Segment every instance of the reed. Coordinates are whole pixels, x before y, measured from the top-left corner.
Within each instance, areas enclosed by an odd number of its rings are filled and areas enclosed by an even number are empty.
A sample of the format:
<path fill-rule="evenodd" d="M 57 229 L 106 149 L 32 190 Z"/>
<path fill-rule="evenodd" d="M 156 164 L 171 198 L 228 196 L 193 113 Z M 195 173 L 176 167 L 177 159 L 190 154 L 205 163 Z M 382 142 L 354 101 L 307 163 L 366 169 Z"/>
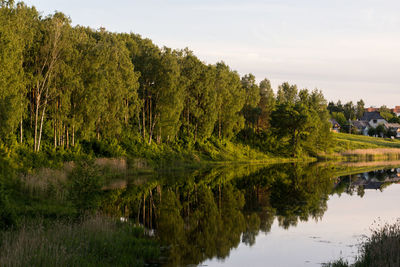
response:
<path fill-rule="evenodd" d="M 342 259 L 331 263 L 324 264 L 324 266 L 329 267 L 347 266 L 360 267 L 392 266 L 400 266 L 400 218 L 396 223 L 392 224 L 386 224 L 382 226 L 372 230 L 371 236 L 366 239 L 362 244 L 360 248 L 359 255 L 356 260 L 354 264 L 350 264 Z"/>
<path fill-rule="evenodd" d="M 57 221 L 47 225 L 42 222 L 38 222 L 24 225 L 17 231 L 9 231 L 1 233 L 0 258 L 0 266 L 93 266 L 97 265 L 102 266 L 143 266 L 148 262 L 152 261 L 159 258 L 160 252 L 157 242 L 149 237 L 145 236 L 143 228 L 138 227 L 133 225 L 128 222 L 121 222 L 99 215 L 86 217 L 78 222 L 73 222 Z"/>

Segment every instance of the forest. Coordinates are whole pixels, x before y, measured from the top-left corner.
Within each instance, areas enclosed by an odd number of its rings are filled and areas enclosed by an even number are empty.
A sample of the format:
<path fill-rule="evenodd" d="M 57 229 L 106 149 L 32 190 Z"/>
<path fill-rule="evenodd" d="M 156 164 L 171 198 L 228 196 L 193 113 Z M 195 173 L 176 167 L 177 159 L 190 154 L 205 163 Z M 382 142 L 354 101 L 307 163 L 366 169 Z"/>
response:
<path fill-rule="evenodd" d="M 0 6 L 0 149 L 8 155 L 15 154 L 68 151 L 72 153 L 96 151 L 104 155 L 114 156 L 121 150 L 137 156 L 139 147 L 194 147 L 201 151 L 210 143 L 232 142 L 247 145 L 263 153 L 288 157 L 298 157 L 304 155 L 314 155 L 319 151 L 325 151 L 331 144 L 329 114 L 326 101 L 320 90 L 300 89 L 286 82 L 277 87 L 276 94 L 267 78 L 257 84 L 255 75 L 249 74 L 242 76 L 222 61 L 214 64 L 204 63 L 188 49 L 174 49 L 158 46 L 150 40 L 133 33 L 120 33 L 110 32 L 103 28 L 97 30 L 82 26 L 72 26 L 70 18 L 62 13 L 43 16 L 38 10 L 23 3 L 1 0 Z"/>

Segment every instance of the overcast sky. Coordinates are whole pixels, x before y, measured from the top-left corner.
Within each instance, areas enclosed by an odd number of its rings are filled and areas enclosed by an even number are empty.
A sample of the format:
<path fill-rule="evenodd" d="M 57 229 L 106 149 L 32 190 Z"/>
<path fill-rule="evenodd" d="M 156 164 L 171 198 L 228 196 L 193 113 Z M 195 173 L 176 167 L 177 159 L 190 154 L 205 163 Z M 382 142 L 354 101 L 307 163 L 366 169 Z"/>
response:
<path fill-rule="evenodd" d="M 153 40 L 156 44 L 176 48 L 189 47 L 203 62 L 212 63 L 222 60 L 241 74 L 252 73 L 260 80 L 266 77 L 270 79 L 274 87 L 285 81 L 297 84 L 299 88 L 321 89 L 328 100 L 356 101 L 361 98 L 369 105 L 380 106 L 384 104 L 388 106 L 400 105 L 400 0 L 253 0 L 247 1 L 229 0 L 116 0 L 112 1 L 96 0 L 26 0 L 26 4 L 35 6 L 46 15 L 57 10 L 70 16 L 74 25 L 79 24 L 95 28 L 104 27 L 111 31 L 138 33 Z"/>

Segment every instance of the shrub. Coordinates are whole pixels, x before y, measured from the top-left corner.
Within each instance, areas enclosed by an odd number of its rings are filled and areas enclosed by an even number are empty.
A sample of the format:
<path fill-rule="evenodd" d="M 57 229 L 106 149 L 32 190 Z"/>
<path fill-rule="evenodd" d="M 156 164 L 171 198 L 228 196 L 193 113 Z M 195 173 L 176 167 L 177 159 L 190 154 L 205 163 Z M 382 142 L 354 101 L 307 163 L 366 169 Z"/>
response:
<path fill-rule="evenodd" d="M 78 162 L 76 167 L 73 169 L 68 178 L 70 183 L 69 196 L 71 200 L 75 206 L 80 212 L 91 211 L 95 210 L 100 204 L 100 200 L 101 188 L 103 184 L 103 177 L 101 174 L 100 167 L 91 160 L 83 160 Z"/>

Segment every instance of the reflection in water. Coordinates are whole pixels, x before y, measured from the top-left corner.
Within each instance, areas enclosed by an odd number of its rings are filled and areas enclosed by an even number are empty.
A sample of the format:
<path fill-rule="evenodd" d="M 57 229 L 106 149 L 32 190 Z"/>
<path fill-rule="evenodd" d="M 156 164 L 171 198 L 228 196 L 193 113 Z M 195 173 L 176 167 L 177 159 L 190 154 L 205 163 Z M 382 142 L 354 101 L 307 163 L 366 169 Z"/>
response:
<path fill-rule="evenodd" d="M 168 257 L 163 264 L 173 266 L 192 264 L 198 264 L 210 258 L 224 259 L 229 256 L 231 250 L 241 243 L 251 246 L 255 244 L 256 236 L 261 232 L 268 233 L 275 219 L 279 222 L 279 226 L 285 229 L 297 225 L 299 221 L 320 220 L 327 209 L 327 202 L 330 194 L 357 194 L 362 197 L 366 189 L 382 189 L 389 184 L 400 180 L 397 169 L 383 170 L 335 178 L 331 168 L 313 165 L 305 166 L 294 164 L 284 164 L 263 168 L 252 166 L 241 166 L 233 168 L 219 168 L 194 172 L 189 174 L 164 174 L 148 180 L 131 180 L 125 188 L 106 191 L 102 206 L 105 213 L 119 216 L 128 217 L 155 231 L 161 242 L 168 246 Z"/>

